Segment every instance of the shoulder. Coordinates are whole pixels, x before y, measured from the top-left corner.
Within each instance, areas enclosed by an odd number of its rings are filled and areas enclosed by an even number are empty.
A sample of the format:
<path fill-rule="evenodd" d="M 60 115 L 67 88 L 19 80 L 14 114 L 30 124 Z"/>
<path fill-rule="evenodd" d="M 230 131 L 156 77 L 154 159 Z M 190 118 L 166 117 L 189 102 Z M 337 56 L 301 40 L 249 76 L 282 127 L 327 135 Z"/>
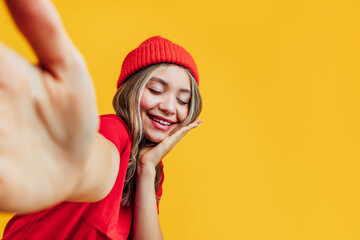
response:
<path fill-rule="evenodd" d="M 130 143 L 131 146 L 131 134 L 129 128 L 122 119 L 118 116 L 114 114 L 105 114 L 107 115 L 103 115 L 99 116 L 100 120 L 100 123 L 98 132 L 103 135 L 103 136 L 114 144 L 118 149 L 120 153 L 124 150 L 125 146 Z"/>
<path fill-rule="evenodd" d="M 114 129 L 123 130 L 127 132 L 130 136 L 130 131 L 128 127 L 125 123 L 120 117 L 115 114 L 104 114 L 106 115 L 101 115 L 99 116 L 100 120 L 100 130 L 103 129 L 103 130 L 110 129 Z"/>

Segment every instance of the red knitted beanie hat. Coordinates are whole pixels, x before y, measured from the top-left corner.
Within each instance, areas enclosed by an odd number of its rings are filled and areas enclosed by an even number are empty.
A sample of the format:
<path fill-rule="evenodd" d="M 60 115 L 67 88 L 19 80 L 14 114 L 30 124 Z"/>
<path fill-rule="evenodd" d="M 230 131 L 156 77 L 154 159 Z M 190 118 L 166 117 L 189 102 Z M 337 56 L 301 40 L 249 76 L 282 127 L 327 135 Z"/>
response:
<path fill-rule="evenodd" d="M 140 70 L 154 64 L 161 63 L 171 63 L 176 64 L 182 66 L 186 68 L 191 72 L 199 86 L 199 76 L 197 68 L 195 63 L 191 55 L 182 47 L 166 39 L 159 36 L 155 36 L 146 40 L 142 43 L 135 49 L 130 52 L 126 57 L 122 65 L 121 72 L 117 84 L 117 88 L 128 78 Z"/>

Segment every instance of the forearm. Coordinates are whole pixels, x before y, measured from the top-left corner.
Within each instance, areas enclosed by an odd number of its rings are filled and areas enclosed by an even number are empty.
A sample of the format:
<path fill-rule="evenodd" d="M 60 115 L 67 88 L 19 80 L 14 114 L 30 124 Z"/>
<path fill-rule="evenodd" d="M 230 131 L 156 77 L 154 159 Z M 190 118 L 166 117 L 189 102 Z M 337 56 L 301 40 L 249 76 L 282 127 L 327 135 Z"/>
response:
<path fill-rule="evenodd" d="M 135 205 L 134 214 L 134 218 L 133 239 L 136 240 L 156 240 L 163 239 L 159 220 L 157 211 L 156 196 L 154 186 L 155 175 L 156 175 L 155 169 L 143 169 L 138 170 L 136 182 Z"/>
<path fill-rule="evenodd" d="M 0 200 L 0 211 L 24 213 L 29 213 L 41 210 L 56 204 L 65 199 L 70 195 L 75 185 L 73 182 L 76 182 L 79 170 L 75 169 L 67 174 L 62 174 L 62 171 L 58 170 L 54 170 L 57 166 L 50 164 L 41 166 L 36 163 L 36 161 L 32 161 L 34 166 L 26 166 L 26 168 L 14 166 L 1 169 Z M 6 169 L 6 173 L 2 171 Z"/>
<path fill-rule="evenodd" d="M 94 202 L 103 199 L 111 190 L 115 182 L 117 175 L 120 162 L 120 157 L 116 146 L 106 139 L 98 132 L 88 156 L 80 166 L 77 162 L 60 155 L 58 161 L 49 157 L 37 158 L 31 155 L 35 150 L 25 155 L 18 156 L 14 152 L 12 159 L 16 159 L 13 161 L 0 161 L 0 211 L 27 213 L 41 210 L 63 201 L 86 202 Z M 28 161 L 20 165 L 13 164 L 14 161 L 22 156 L 21 160 L 28 157 Z"/>

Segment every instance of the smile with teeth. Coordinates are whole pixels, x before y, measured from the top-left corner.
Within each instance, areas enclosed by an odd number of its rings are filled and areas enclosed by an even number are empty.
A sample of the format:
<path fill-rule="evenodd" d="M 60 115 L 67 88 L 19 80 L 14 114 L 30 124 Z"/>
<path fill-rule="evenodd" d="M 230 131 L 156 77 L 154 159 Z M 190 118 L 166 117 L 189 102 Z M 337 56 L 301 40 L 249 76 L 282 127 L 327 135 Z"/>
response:
<path fill-rule="evenodd" d="M 148 115 L 151 120 L 152 118 L 152 120 L 157 122 L 163 125 L 169 126 L 172 124 L 170 123 L 169 122 L 158 119 L 150 115 Z"/>

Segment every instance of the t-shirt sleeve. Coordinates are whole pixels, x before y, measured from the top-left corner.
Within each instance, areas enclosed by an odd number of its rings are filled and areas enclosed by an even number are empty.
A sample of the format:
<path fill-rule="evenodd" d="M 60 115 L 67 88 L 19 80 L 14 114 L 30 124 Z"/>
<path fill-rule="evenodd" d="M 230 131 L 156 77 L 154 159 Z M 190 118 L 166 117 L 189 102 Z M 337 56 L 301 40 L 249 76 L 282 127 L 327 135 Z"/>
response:
<path fill-rule="evenodd" d="M 159 215 L 159 202 L 161 198 L 162 194 L 162 187 L 164 180 L 164 173 L 163 169 L 164 167 L 162 161 L 159 162 L 161 170 L 160 173 L 161 171 L 159 186 L 156 194 L 157 200 L 157 209 Z"/>
<path fill-rule="evenodd" d="M 109 115 L 104 115 L 100 116 L 100 123 L 99 130 L 98 132 L 103 135 L 103 136 L 114 144 L 117 148 L 119 152 L 120 155 L 124 149 L 126 145 L 129 142 L 130 134 L 126 124 L 122 121 L 123 120 L 114 114 L 107 114 Z"/>

